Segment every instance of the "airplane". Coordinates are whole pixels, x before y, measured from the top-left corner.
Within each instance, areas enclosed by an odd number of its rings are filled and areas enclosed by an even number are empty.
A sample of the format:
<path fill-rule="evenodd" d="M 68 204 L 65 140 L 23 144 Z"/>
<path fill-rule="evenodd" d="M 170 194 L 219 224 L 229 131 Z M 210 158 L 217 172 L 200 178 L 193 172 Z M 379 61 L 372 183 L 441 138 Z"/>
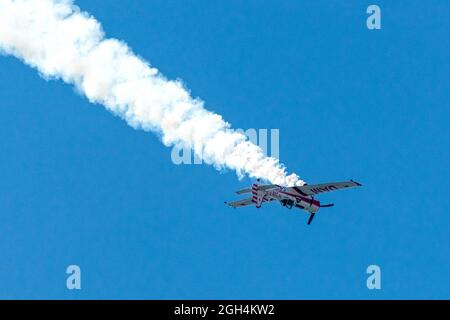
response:
<path fill-rule="evenodd" d="M 310 225 L 315 215 L 320 208 L 331 207 L 335 204 L 328 204 L 322 205 L 314 196 L 321 193 L 333 191 L 341 189 L 359 187 L 363 185 L 353 180 L 341 182 L 326 183 L 311 185 L 306 184 L 302 186 L 285 187 L 274 184 L 259 184 L 260 180 L 259 178 L 256 183 L 253 183 L 251 188 L 242 189 L 236 192 L 238 195 L 242 194 L 251 193 L 251 197 L 232 202 L 226 202 L 224 203 L 234 208 L 248 206 L 256 206 L 256 208 L 260 208 L 264 202 L 268 202 L 277 201 L 284 207 L 291 209 L 294 207 L 307 211 L 310 215 L 307 224 Z"/>

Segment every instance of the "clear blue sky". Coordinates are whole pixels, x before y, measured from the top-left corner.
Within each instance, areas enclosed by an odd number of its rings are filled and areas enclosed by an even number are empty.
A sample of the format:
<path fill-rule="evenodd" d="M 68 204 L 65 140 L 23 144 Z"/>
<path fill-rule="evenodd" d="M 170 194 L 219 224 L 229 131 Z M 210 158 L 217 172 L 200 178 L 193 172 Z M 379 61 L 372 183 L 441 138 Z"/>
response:
<path fill-rule="evenodd" d="M 207 108 L 221 114 L 237 128 L 280 128 L 280 160 L 310 183 L 356 178 L 365 187 L 321 196 L 324 202 L 336 202 L 335 208 L 321 210 L 310 227 L 306 225 L 307 215 L 298 210 L 289 211 L 276 204 L 233 211 L 222 202 L 237 197 L 232 192 L 252 182 L 248 179 L 239 182 L 233 172 L 220 173 L 205 165 L 172 165 L 169 148 L 165 148 L 153 134 L 136 131 L 98 105 L 93 105 L 60 81 L 45 82 L 36 72 L 12 57 L 0 57 L 0 298 L 57 298 L 66 299 L 119 298 L 236 299 L 365 298 L 450 298 L 450 276 L 449 147 L 450 3 L 446 1 L 236 1 L 122 1 L 78 0 L 77 4 L 100 20 L 108 36 L 125 40 L 138 54 L 160 69 L 168 78 L 182 78 L 195 96 L 205 99 Z M 72 263 L 82 267 L 82 291 L 67 291 L 65 268 Z M 370 32 L 366 27 L 366 7 L 373 2 L 382 9 L 382 30 Z M 377 263 L 382 269 L 382 291 L 366 289 L 366 266 Z"/>

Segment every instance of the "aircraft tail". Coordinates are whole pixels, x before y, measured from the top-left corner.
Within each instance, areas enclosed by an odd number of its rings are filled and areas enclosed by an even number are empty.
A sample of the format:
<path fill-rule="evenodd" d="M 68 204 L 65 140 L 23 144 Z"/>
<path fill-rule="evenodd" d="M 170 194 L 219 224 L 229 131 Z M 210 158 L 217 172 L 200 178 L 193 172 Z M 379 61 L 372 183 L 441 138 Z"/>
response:
<path fill-rule="evenodd" d="M 252 196 L 252 201 L 256 204 L 256 208 L 260 208 L 263 201 L 264 195 L 259 189 L 259 187 L 258 183 L 253 183 L 252 186 L 251 190 Z M 259 179 L 256 181 L 259 182 Z"/>

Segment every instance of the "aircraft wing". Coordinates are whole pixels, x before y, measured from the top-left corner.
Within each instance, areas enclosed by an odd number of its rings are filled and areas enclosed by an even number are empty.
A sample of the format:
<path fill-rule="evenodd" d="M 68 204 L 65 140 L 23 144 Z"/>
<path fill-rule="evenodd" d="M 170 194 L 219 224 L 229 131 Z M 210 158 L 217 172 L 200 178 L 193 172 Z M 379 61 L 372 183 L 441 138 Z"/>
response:
<path fill-rule="evenodd" d="M 255 204 L 252 200 L 252 198 L 248 198 L 246 199 L 242 199 L 237 201 L 231 202 L 227 202 L 225 203 L 234 208 L 246 206 L 252 205 L 256 205 Z"/>
<path fill-rule="evenodd" d="M 357 187 L 361 186 L 361 184 L 352 180 L 349 181 L 325 183 L 312 185 L 306 185 L 295 187 L 290 187 L 294 190 L 303 195 L 315 195 L 321 193 L 333 191 L 343 189 Z"/>

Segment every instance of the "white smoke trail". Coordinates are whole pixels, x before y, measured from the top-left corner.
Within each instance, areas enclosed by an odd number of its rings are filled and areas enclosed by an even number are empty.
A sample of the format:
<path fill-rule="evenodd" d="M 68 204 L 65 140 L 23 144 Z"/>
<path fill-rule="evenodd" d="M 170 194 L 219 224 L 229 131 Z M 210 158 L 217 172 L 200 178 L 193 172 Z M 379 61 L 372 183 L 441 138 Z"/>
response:
<path fill-rule="evenodd" d="M 153 67 L 132 53 L 126 44 L 115 39 L 106 39 L 100 23 L 74 5 L 72 0 L 0 0 L 0 51 L 4 54 L 13 55 L 38 70 L 45 79 L 61 79 L 67 83 L 72 84 L 92 102 L 102 104 L 114 114 L 126 120 L 131 127 L 159 133 L 165 146 L 176 145 L 190 148 L 207 163 L 219 169 L 229 168 L 235 170 L 240 178 L 245 174 L 255 178 L 260 178 L 281 185 L 303 185 L 296 174 L 287 175 L 284 167 L 277 159 L 264 156 L 262 149 L 246 140 L 245 135 L 230 130 L 230 125 L 218 115 L 204 109 L 202 101 L 191 97 L 180 81 L 169 81 Z"/>

